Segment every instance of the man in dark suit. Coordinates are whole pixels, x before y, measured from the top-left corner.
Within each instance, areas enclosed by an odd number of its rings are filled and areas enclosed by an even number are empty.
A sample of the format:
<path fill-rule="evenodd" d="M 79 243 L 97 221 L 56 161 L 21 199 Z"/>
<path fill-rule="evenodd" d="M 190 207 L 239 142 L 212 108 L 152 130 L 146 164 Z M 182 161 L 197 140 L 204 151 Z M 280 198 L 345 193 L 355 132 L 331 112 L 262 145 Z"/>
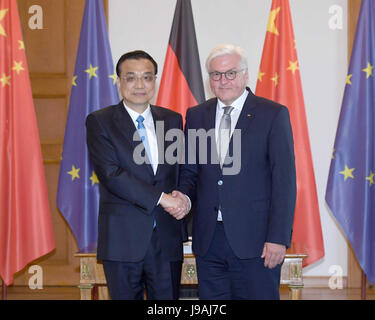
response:
<path fill-rule="evenodd" d="M 274 102 L 255 96 L 247 86 L 248 78 L 247 62 L 240 47 L 224 45 L 213 49 L 207 60 L 206 67 L 209 74 L 211 90 L 217 98 L 211 99 L 198 106 L 188 109 L 186 116 L 185 139 L 186 148 L 185 163 L 181 169 L 178 191 L 173 193 L 182 199 L 185 193 L 196 206 L 193 221 L 193 248 L 196 258 L 200 299 L 279 299 L 280 272 L 286 249 L 290 245 L 296 196 L 296 179 L 292 131 L 287 108 Z M 191 142 L 192 133 L 202 129 L 206 132 L 214 130 L 216 139 L 207 139 L 204 146 L 201 139 Z"/>
<path fill-rule="evenodd" d="M 86 122 L 87 132 L 87 142 L 90 158 L 100 182 L 100 208 L 98 226 L 98 238 L 97 259 L 102 260 L 111 299 L 143 299 L 144 288 L 148 299 L 177 299 L 180 280 L 183 252 L 182 246 L 183 236 L 182 214 L 169 215 L 163 208 L 183 208 L 184 202 L 167 194 L 177 187 L 179 169 L 178 164 L 169 164 L 163 161 L 165 150 L 172 141 L 164 141 L 164 133 L 170 129 L 182 129 L 182 117 L 176 112 L 149 104 L 155 92 L 155 82 L 157 71 L 157 64 L 151 56 L 143 51 L 135 51 L 124 54 L 119 60 L 116 69 L 119 89 L 123 99 L 119 104 L 104 108 L 88 115 Z"/>

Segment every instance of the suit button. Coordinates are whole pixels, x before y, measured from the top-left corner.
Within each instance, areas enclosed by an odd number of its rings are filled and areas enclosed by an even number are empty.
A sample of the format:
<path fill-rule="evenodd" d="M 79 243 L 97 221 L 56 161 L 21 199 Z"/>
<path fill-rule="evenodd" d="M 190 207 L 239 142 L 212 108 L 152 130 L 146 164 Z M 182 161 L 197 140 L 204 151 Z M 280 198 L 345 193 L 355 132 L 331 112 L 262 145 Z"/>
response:
<path fill-rule="evenodd" d="M 219 186 L 223 185 L 223 181 L 221 180 L 219 180 L 218 183 Z"/>

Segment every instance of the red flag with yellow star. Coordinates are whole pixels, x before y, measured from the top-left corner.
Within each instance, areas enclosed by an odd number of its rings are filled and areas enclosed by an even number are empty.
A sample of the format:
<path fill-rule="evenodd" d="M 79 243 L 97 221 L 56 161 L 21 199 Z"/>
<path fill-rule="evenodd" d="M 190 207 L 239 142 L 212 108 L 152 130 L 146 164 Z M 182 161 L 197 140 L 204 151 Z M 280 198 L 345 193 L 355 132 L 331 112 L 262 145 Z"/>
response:
<path fill-rule="evenodd" d="M 290 8 L 288 0 L 273 0 L 267 30 L 256 90 L 256 94 L 278 102 L 288 107 L 290 114 L 294 138 L 297 178 L 297 197 L 292 239 L 292 245 L 297 252 L 307 253 L 308 257 L 304 261 L 304 267 L 324 257 L 324 248 L 316 187 L 309 138 L 300 74 Z"/>
<path fill-rule="evenodd" d="M 6 285 L 12 284 L 15 273 L 21 270 L 30 262 L 46 254 L 55 248 L 54 238 L 51 219 L 39 137 L 30 84 L 28 69 L 16 0 L 0 0 L 0 276 Z"/>

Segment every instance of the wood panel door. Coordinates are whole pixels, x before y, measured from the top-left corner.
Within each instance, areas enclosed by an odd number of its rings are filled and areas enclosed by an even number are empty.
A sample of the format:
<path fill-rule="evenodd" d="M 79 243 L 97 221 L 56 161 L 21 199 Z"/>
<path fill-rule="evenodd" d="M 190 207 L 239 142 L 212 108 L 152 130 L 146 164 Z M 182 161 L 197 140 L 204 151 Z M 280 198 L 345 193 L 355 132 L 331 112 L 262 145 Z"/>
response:
<path fill-rule="evenodd" d="M 29 22 L 34 12 L 29 13 L 30 7 L 36 3 L 31 0 L 17 0 L 24 39 L 28 64 L 30 73 L 31 84 L 41 143 L 53 226 L 56 245 L 56 249 L 47 255 L 33 262 L 15 276 L 14 285 L 28 285 L 30 277 L 29 270 L 30 265 L 38 265 L 42 267 L 43 273 L 43 286 L 56 285 L 77 285 L 79 281 L 79 260 L 73 256 L 77 250 L 77 246 L 71 230 L 56 205 L 56 197 L 59 171 L 70 92 L 84 9 L 85 0 L 38 0 L 37 4 L 42 10 L 43 24 L 42 29 L 30 29 Z"/>

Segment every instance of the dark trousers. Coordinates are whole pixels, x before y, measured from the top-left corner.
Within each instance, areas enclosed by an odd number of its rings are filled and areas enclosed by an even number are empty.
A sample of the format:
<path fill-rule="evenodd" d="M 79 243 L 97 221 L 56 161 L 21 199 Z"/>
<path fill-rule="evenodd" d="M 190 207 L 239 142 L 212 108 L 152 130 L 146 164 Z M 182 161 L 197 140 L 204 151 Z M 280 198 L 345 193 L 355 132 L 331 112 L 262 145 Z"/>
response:
<path fill-rule="evenodd" d="M 143 300 L 145 291 L 148 300 L 177 300 L 179 296 L 179 290 L 181 278 L 182 261 L 176 261 L 172 262 L 164 260 L 162 256 L 159 239 L 155 230 L 152 236 L 151 242 L 144 259 L 139 262 L 124 262 L 103 260 L 103 265 L 108 287 L 109 293 L 112 300 Z"/>
<path fill-rule="evenodd" d="M 279 290 L 281 266 L 279 265 L 272 269 L 264 267 L 264 259 L 257 257 L 249 259 L 240 259 L 235 255 L 228 242 L 225 233 L 223 222 L 218 222 L 216 228 L 213 240 L 207 253 L 204 257 L 196 256 L 196 260 L 198 277 L 200 300 L 240 300 L 244 299 L 249 300 L 257 299 L 268 300 L 279 300 Z"/>

